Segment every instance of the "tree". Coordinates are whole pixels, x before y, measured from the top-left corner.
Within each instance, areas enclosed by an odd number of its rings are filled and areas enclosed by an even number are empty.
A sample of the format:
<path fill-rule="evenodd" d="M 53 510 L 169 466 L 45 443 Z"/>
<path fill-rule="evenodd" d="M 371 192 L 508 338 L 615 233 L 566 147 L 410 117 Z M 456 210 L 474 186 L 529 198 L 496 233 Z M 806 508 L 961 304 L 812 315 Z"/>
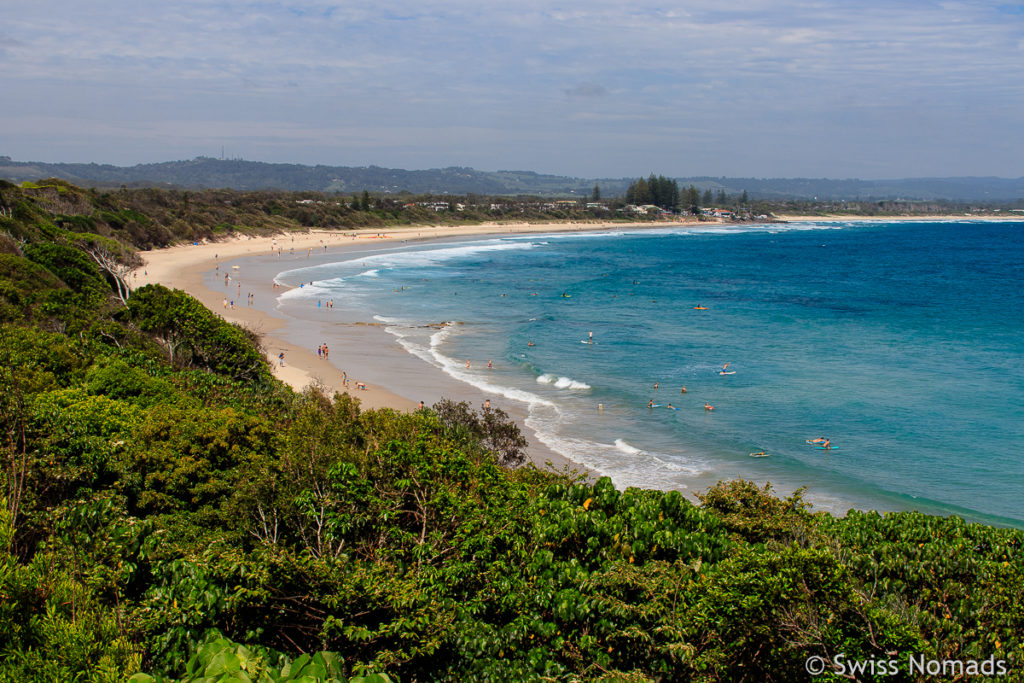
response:
<path fill-rule="evenodd" d="M 711 206 L 713 202 L 713 195 L 710 188 L 704 190 L 704 192 L 702 196 L 701 203 L 702 206 Z"/>
<path fill-rule="evenodd" d="M 699 204 L 700 194 L 696 187 L 691 184 L 686 191 L 686 201 L 685 203 L 690 213 L 697 216 L 700 212 Z"/>
<path fill-rule="evenodd" d="M 130 295 L 130 289 L 128 283 L 130 275 L 141 259 L 133 252 L 127 262 L 122 262 L 121 257 L 100 240 L 96 240 L 92 245 L 85 247 L 85 251 L 103 271 L 109 274 L 115 281 L 117 293 L 123 305 L 127 305 L 127 301 Z"/>
<path fill-rule="evenodd" d="M 601 198 L 601 194 L 599 185 L 595 184 L 592 191 L 591 196 L 591 202 L 598 202 Z"/>

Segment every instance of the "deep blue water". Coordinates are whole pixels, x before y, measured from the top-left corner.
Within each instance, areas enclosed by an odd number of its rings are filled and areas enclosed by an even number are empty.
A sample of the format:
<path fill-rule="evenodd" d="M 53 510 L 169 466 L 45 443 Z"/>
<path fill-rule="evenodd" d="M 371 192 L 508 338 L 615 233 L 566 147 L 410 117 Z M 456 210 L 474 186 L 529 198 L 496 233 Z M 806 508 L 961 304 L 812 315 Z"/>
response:
<path fill-rule="evenodd" d="M 698 490 L 718 479 L 739 476 L 772 483 L 785 494 L 805 484 L 815 504 L 833 510 L 864 507 L 962 514 L 972 519 L 1024 525 L 1024 223 L 942 222 L 938 223 L 824 223 L 511 237 L 417 247 L 281 274 L 283 283 L 316 282 L 283 297 L 285 307 L 328 298 L 362 320 L 376 314 L 409 351 L 505 401 L 517 401 L 530 408 L 528 423 L 550 447 L 627 485 Z M 828 436 L 839 449 L 822 453 L 804 442 L 814 436 Z M 772 457 L 753 459 L 748 453 L 764 449 Z M 650 400 L 679 410 L 647 407 Z M 724 363 L 734 375 L 718 374 Z"/>

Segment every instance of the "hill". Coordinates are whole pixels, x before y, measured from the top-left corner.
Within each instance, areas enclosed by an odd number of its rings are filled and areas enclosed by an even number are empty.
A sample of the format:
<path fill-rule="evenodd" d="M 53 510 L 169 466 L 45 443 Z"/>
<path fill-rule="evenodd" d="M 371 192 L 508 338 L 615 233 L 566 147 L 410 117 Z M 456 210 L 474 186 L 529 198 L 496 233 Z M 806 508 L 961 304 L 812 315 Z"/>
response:
<path fill-rule="evenodd" d="M 272 163 L 206 157 L 124 167 L 100 164 L 19 162 L 0 155 L 0 178 L 13 182 L 58 177 L 83 186 L 105 188 L 128 187 L 229 188 L 240 190 L 260 190 L 265 189 L 352 193 L 367 190 L 374 193 L 453 194 L 566 196 L 587 197 L 596 183 L 605 197 L 622 196 L 632 178 L 577 178 L 524 171 L 483 171 L 461 167 L 421 170 Z M 695 186 L 697 190 L 738 194 L 746 190 L 752 199 L 779 200 L 894 200 L 917 201 L 941 200 L 986 203 L 1010 202 L 1024 198 L 1024 178 L 1011 179 L 988 177 L 894 179 L 884 180 L 782 178 L 732 178 L 703 176 L 675 178 L 682 187 Z"/>

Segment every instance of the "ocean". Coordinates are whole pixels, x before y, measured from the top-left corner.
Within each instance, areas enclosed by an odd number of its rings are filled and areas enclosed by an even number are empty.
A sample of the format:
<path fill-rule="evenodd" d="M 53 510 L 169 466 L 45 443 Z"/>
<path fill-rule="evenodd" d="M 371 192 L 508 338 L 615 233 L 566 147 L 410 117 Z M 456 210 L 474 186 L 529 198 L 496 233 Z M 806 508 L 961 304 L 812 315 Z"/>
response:
<path fill-rule="evenodd" d="M 699 491 L 721 479 L 741 477 L 771 484 L 783 495 L 803 486 L 816 509 L 913 509 L 998 524 L 1024 525 L 1024 223 L 962 220 L 938 222 L 816 222 L 755 225 L 699 225 L 661 229 L 501 236 L 456 242 L 391 246 L 347 260 L 281 272 L 276 280 L 296 287 L 279 296 L 284 310 L 332 304 L 348 320 L 377 320 L 409 353 L 493 397 L 497 405 L 515 403 L 527 416 L 525 423 L 550 448 L 624 486 Z M 823 452 L 806 441 L 827 436 L 834 448 Z"/>

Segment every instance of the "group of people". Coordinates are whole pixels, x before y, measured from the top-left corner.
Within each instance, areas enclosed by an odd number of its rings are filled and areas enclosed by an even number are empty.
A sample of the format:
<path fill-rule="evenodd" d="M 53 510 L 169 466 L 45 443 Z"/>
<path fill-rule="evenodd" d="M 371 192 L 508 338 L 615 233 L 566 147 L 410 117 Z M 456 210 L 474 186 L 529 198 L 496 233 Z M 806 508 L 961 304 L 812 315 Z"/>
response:
<path fill-rule="evenodd" d="M 323 343 L 317 348 L 318 358 L 323 360 L 327 360 L 329 355 L 329 350 L 327 344 Z"/>
<path fill-rule="evenodd" d="M 705 401 L 704 410 L 709 412 L 714 410 L 714 406 Z M 648 404 L 648 408 L 662 407 L 654 403 L 653 399 L 651 399 Z M 670 410 L 679 410 L 670 403 L 669 402 L 665 407 Z M 655 381 L 653 385 L 654 390 L 659 390 L 659 382 Z M 680 393 L 682 394 L 686 394 L 687 390 L 686 386 L 682 386 Z"/>

